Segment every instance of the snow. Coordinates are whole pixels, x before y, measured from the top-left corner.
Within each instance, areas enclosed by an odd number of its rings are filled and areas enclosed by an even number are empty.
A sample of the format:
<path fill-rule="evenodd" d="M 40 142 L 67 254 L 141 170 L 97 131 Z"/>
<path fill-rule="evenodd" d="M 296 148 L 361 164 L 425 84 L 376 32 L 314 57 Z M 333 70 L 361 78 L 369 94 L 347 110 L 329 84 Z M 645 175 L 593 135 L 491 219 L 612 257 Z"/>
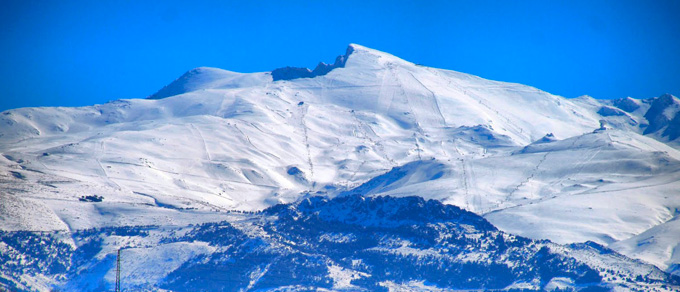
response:
<path fill-rule="evenodd" d="M 412 281 L 405 283 L 395 283 L 390 281 L 386 281 L 381 283 L 382 286 L 386 288 L 391 292 L 400 292 L 423 291 L 430 291 L 434 292 L 451 291 L 450 289 L 444 289 L 431 285 L 423 281 Z"/>
<path fill-rule="evenodd" d="M 676 208 L 672 218 L 645 231 L 627 239 L 613 243 L 611 247 L 626 255 L 635 255 L 635 257 L 657 266 L 664 270 L 677 274 L 680 272 L 680 245 L 678 241 L 678 234 L 680 234 L 680 219 Z"/>
<path fill-rule="evenodd" d="M 351 284 L 351 281 L 357 279 L 368 276 L 370 276 L 362 272 L 350 270 L 344 268 L 336 265 L 331 265 L 327 267 L 329 271 L 329 275 L 333 280 L 333 289 L 340 289 L 338 290 L 347 289 L 356 289 L 357 287 Z"/>
<path fill-rule="evenodd" d="M 190 71 L 147 99 L 131 99 L 78 108 L 22 108 L 0 113 L 0 217 L 0 230 L 76 230 L 96 227 L 146 224 L 174 226 L 224 220 L 227 210 L 259 210 L 275 204 L 295 201 L 313 192 L 333 196 L 356 190 L 372 195 L 417 195 L 446 202 L 483 215 L 500 229 L 525 236 L 567 243 L 590 240 L 608 245 L 625 254 L 674 270 L 679 262 L 676 213 L 680 205 L 680 153 L 673 143 L 660 142 L 657 136 L 643 136 L 640 127 L 651 104 L 634 99 L 599 101 L 588 97 L 565 99 L 529 86 L 488 80 L 464 73 L 420 66 L 383 52 L 353 44 L 342 59 L 311 78 L 273 80 L 270 72 L 238 73 L 204 66 Z M 102 195 L 103 202 L 83 202 L 78 199 L 85 195 Z M 661 116 L 678 115 L 674 107 L 661 109 Z M 597 131 L 603 118 L 610 129 Z"/>
<path fill-rule="evenodd" d="M 148 285 L 148 283 L 157 283 L 185 262 L 200 255 L 213 253 L 216 248 L 210 247 L 207 243 L 199 242 L 191 243 L 179 242 L 168 244 L 159 245 L 149 248 L 134 248 L 121 250 L 121 265 L 125 267 L 121 274 L 121 282 L 126 283 L 126 287 L 143 286 Z M 115 270 L 112 268 L 107 277 L 115 281 Z M 158 259 L 166 259 L 161 261 Z"/>
<path fill-rule="evenodd" d="M 216 68 L 204 67 L 198 67 L 187 72 L 179 78 L 149 97 L 149 99 L 160 99 L 192 91 L 220 88 L 242 88 L 256 86 L 261 86 L 271 82 L 271 77 L 269 73 L 261 73 L 247 74 L 234 72 Z"/>
<path fill-rule="evenodd" d="M 550 281 L 542 288 L 547 291 L 552 291 L 560 289 L 565 289 L 573 287 L 573 280 L 569 278 L 557 277 L 550 279 Z"/>

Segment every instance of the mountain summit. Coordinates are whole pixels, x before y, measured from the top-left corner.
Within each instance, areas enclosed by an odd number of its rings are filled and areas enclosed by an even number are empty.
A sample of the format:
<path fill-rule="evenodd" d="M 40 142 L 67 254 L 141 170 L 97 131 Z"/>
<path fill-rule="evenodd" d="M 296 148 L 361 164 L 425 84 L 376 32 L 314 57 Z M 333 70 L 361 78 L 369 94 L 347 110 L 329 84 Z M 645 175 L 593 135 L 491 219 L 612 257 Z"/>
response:
<path fill-rule="evenodd" d="M 420 196 L 474 212 L 503 231 L 537 240 L 548 239 L 561 244 L 591 241 L 677 274 L 680 253 L 665 252 L 679 246 L 673 235 L 680 231 L 678 212 L 680 208 L 680 154 L 677 137 L 678 98 L 669 95 L 648 99 L 597 100 L 587 97 L 568 99 L 525 85 L 489 80 L 463 73 L 417 65 L 389 54 L 354 44 L 332 64 L 321 64 L 314 69 L 288 67 L 270 72 L 240 73 L 205 67 L 193 69 L 146 99 L 130 99 L 77 108 L 21 108 L 0 113 L 0 190 L 0 230 L 16 232 L 31 231 L 65 232 L 139 225 L 174 226 L 231 220 L 233 211 L 256 212 L 278 204 L 294 203 L 312 196 Z M 65 240 L 76 247 L 79 242 Z"/>

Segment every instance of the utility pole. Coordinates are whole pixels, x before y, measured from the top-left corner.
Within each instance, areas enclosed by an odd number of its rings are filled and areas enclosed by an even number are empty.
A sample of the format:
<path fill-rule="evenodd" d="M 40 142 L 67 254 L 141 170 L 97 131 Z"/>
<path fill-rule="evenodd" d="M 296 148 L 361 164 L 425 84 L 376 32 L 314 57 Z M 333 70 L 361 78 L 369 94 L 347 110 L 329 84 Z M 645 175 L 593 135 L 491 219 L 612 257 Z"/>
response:
<path fill-rule="evenodd" d="M 115 292 L 119 292 L 121 291 L 120 274 L 121 265 L 120 261 L 121 255 L 121 249 L 118 249 L 117 254 L 117 260 L 116 273 Z"/>

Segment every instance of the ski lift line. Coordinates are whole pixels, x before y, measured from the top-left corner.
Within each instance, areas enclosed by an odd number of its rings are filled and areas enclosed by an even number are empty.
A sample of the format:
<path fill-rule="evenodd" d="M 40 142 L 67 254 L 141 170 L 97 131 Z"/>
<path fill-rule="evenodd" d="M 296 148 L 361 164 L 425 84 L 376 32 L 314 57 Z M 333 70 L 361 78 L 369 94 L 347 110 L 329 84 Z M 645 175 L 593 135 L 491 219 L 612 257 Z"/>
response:
<path fill-rule="evenodd" d="M 422 160 L 422 157 L 421 152 L 423 152 L 423 150 L 421 149 L 419 144 L 418 141 L 417 133 L 414 132 L 413 136 L 414 138 L 416 148 L 416 152 L 418 157 L 418 160 Z"/>
<path fill-rule="evenodd" d="M 300 123 L 303 129 L 304 137 L 304 142 L 306 147 L 307 157 L 308 162 L 310 170 L 310 180 L 314 182 L 314 169 L 311 154 L 308 135 L 308 129 L 306 125 L 305 118 L 307 111 L 307 106 L 301 105 L 303 106 L 299 106 L 300 116 Z"/>
<path fill-rule="evenodd" d="M 466 169 L 465 162 L 463 158 L 461 158 L 457 160 L 459 160 L 461 164 L 462 170 L 462 177 L 465 194 L 465 199 L 467 207 L 467 210 L 471 210 L 470 206 L 472 205 L 470 201 L 472 200 L 469 196 L 468 183 L 468 177 Z"/>
<path fill-rule="evenodd" d="M 466 167 L 466 183 L 469 191 L 472 187 L 477 185 L 475 180 L 476 176 L 472 163 L 471 165 L 469 159 L 466 163 L 465 159 L 461 158 L 461 160 Z M 478 212 L 483 212 L 481 196 L 478 189 L 476 188 L 474 189 L 477 191 L 471 192 L 473 200 L 473 205 L 480 211 Z"/>
<path fill-rule="evenodd" d="M 506 202 L 510 200 L 513 195 L 522 187 L 524 186 L 532 180 L 538 173 L 538 171 L 543 162 L 547 159 L 549 152 L 546 152 L 541 158 L 533 169 L 529 176 L 521 182 L 509 193 L 505 199 Z"/>
<path fill-rule="evenodd" d="M 121 281 L 120 277 L 121 267 L 121 250 L 120 247 L 117 251 L 116 277 L 115 288 L 115 292 L 120 292 L 121 290 Z"/>

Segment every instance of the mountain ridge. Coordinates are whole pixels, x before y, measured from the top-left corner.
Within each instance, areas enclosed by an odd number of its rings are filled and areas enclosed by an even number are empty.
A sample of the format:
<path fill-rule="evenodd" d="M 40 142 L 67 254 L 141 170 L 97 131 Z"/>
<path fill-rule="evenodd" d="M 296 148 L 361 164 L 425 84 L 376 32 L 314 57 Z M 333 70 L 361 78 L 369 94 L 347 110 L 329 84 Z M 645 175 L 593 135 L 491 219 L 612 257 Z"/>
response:
<path fill-rule="evenodd" d="M 73 232 L 74 244 L 68 245 L 60 241 L 61 234 L 20 232 L 13 234 L 0 231 L 0 237 L 12 253 L 0 253 L 9 260 L 0 262 L 5 279 L 0 284 L 22 292 L 27 282 L 17 281 L 24 275 L 38 274 L 50 280 L 44 286 L 67 291 L 98 291 L 112 289 L 114 254 L 121 250 L 121 280 L 124 289 L 180 291 L 278 291 L 283 290 L 390 291 L 405 289 L 424 291 L 455 291 L 461 289 L 516 291 L 566 290 L 577 291 L 595 291 L 649 289 L 671 291 L 680 285 L 680 278 L 665 273 L 654 267 L 625 258 L 613 251 L 592 242 L 562 246 L 546 241 L 537 241 L 504 233 L 476 214 L 436 201 L 413 197 L 396 198 L 379 196 L 368 198 L 358 195 L 329 198 L 314 196 L 293 204 L 280 204 L 255 213 L 233 214 L 225 221 L 186 226 L 138 226 L 81 230 Z M 29 265 L 16 265 L 11 255 L 23 253 Z"/>

